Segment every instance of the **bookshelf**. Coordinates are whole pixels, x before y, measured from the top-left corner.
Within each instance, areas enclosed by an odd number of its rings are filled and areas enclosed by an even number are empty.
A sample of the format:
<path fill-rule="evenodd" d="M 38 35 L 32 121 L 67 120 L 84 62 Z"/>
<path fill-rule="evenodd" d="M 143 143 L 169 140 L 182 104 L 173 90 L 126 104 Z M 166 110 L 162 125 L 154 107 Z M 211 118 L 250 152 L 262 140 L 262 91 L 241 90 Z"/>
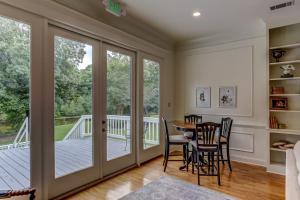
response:
<path fill-rule="evenodd" d="M 269 105 L 269 118 L 270 122 L 269 129 L 269 147 L 268 145 L 269 158 L 268 171 L 281 174 L 285 174 L 285 154 L 286 150 L 273 146 L 274 143 L 284 141 L 290 143 L 295 143 L 300 140 L 300 84 L 300 23 L 287 26 L 274 28 L 269 30 Z M 292 73 L 294 77 L 282 78 L 283 70 L 281 67 L 286 65 L 292 65 L 296 69 Z M 272 51 L 280 50 L 284 51 L 284 54 L 277 63 L 276 60 L 272 55 Z M 282 104 L 277 104 L 277 100 L 280 101 L 280 99 L 285 100 L 287 99 L 287 105 L 285 108 L 275 107 Z M 276 92 L 274 88 L 281 89 L 283 88 L 282 92 Z"/>

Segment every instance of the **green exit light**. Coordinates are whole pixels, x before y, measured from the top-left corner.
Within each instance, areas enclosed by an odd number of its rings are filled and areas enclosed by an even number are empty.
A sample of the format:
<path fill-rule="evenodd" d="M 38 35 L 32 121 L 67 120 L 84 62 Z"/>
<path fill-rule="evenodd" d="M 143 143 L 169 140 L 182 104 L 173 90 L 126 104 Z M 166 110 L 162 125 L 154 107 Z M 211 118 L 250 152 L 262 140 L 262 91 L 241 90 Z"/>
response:
<path fill-rule="evenodd" d="M 125 13 L 120 3 L 113 0 L 104 0 L 103 3 L 106 7 L 106 10 L 112 14 L 117 15 L 115 16 L 120 16 L 125 15 Z"/>

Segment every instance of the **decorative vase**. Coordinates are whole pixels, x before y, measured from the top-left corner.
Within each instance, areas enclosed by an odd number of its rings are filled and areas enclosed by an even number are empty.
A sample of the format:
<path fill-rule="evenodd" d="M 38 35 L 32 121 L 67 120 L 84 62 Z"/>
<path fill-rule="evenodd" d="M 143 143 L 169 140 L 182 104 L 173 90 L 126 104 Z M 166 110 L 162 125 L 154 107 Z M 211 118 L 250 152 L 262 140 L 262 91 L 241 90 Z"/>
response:
<path fill-rule="evenodd" d="M 272 55 L 276 60 L 276 62 L 280 62 L 280 60 L 279 59 L 284 55 L 285 51 L 280 49 L 274 49 L 276 50 L 272 50 Z"/>

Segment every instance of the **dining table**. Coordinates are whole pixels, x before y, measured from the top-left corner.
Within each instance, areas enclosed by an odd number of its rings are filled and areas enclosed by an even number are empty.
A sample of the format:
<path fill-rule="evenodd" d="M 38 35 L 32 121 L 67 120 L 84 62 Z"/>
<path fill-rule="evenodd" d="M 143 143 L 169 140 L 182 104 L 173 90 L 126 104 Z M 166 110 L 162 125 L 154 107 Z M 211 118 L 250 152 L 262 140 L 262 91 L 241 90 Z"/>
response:
<path fill-rule="evenodd" d="M 190 132 L 192 133 L 192 137 L 188 139 L 195 140 L 196 138 L 196 124 L 192 123 L 190 123 L 178 120 L 175 120 L 173 123 L 173 125 L 176 130 L 184 133 L 185 132 Z M 192 155 L 191 155 L 187 158 L 187 162 L 186 165 L 180 166 L 179 170 L 183 170 L 187 167 L 185 166 L 188 165 L 191 163 L 192 159 Z"/>

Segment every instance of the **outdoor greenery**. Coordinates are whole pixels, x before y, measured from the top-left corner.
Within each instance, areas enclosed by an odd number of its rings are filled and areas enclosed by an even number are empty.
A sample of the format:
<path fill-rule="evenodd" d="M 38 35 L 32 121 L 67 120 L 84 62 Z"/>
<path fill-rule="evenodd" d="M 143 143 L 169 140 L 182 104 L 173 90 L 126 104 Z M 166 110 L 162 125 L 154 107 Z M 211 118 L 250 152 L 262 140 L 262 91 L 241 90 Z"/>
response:
<path fill-rule="evenodd" d="M 18 129 L 24 120 L 29 110 L 30 66 L 30 43 L 31 39 L 30 26 L 23 23 L 0 17 L 0 121 L 0 136 L 9 133 L 16 133 Z M 55 66 L 54 70 L 55 86 L 55 118 L 63 121 L 56 120 L 55 135 L 55 140 L 61 140 L 73 126 L 74 122 L 66 121 L 62 119 L 77 116 L 92 114 L 92 73 L 92 64 L 83 67 L 85 56 L 92 56 L 91 52 L 85 50 L 92 47 L 83 43 L 55 36 Z M 107 50 L 107 114 L 112 115 L 130 115 L 131 102 L 130 99 L 131 93 L 130 86 L 132 79 L 131 75 L 132 65 L 131 57 Z M 159 105 L 159 68 L 158 64 L 152 61 L 144 60 L 144 86 L 145 90 L 144 99 L 146 116 L 158 115 Z"/>

